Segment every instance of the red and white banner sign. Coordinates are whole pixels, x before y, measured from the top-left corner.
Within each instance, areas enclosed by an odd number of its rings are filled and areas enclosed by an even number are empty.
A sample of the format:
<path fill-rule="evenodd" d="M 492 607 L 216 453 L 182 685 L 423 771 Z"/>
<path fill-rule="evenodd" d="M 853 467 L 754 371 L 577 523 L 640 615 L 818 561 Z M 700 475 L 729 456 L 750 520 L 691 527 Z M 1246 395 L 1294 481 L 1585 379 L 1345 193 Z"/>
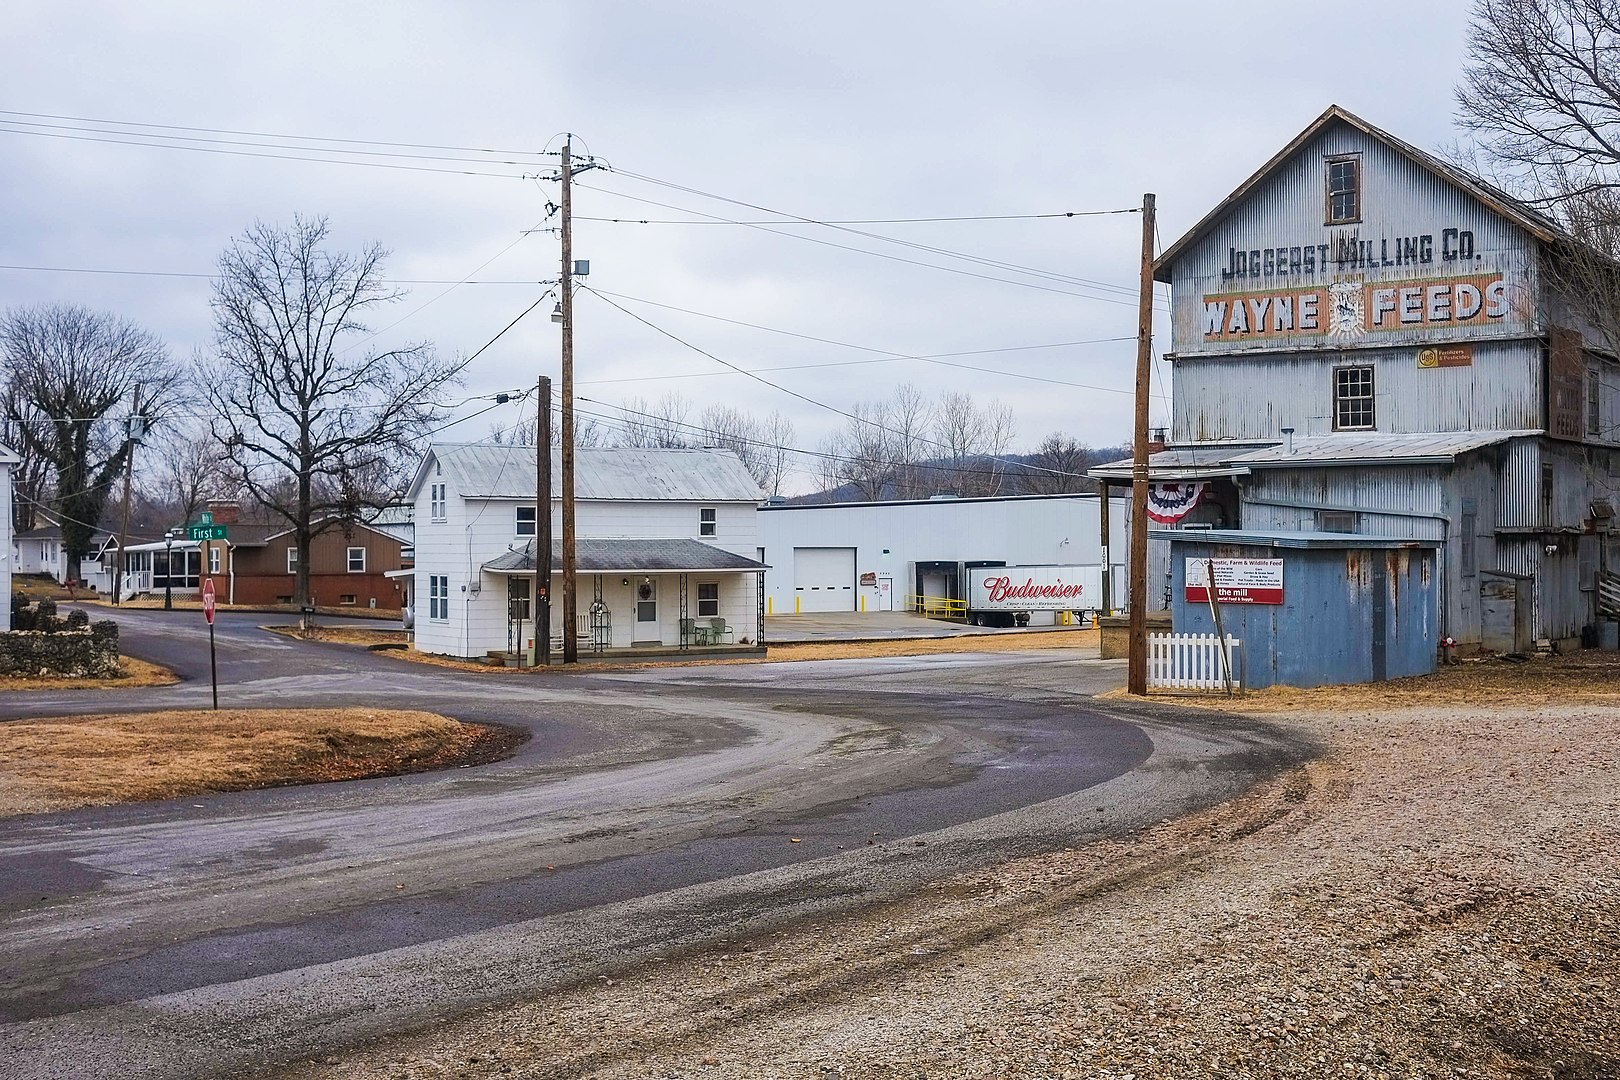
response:
<path fill-rule="evenodd" d="M 1211 559 L 1188 557 L 1186 561 L 1185 599 L 1193 603 L 1209 603 L 1208 586 L 1211 564 L 1213 565 L 1216 602 L 1222 604 L 1283 604 L 1283 559 L 1237 558 L 1221 558 Z"/>
<path fill-rule="evenodd" d="M 1206 481 L 1188 481 L 1183 482 L 1153 483 L 1149 485 L 1147 509 L 1148 518 L 1157 523 L 1171 525 L 1177 523 L 1202 501 L 1208 485 Z"/>

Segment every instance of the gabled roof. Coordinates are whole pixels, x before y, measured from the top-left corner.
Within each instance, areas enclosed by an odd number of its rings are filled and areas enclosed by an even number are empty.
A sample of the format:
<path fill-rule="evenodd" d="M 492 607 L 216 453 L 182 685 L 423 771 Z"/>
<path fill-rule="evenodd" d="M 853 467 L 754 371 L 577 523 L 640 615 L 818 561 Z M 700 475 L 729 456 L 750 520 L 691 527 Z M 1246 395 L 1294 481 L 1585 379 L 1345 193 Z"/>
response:
<path fill-rule="evenodd" d="M 575 491 L 576 499 L 611 501 L 759 502 L 764 495 L 733 452 L 718 449 L 609 448 L 592 447 L 576 450 Z M 407 496 L 414 500 L 436 462 L 451 492 L 464 498 L 535 499 L 536 490 L 536 447 L 476 443 L 468 444 L 435 444 L 428 449 Z M 553 497 L 561 496 L 560 451 L 552 451 Z"/>
<path fill-rule="evenodd" d="M 1469 172 L 1417 148 L 1370 124 L 1337 105 L 1332 105 L 1164 252 L 1154 264 L 1155 280 L 1168 283 L 1170 268 L 1192 244 L 1223 219 L 1273 173 L 1330 126 L 1337 123 L 1348 125 L 1455 187 L 1465 191 L 1487 207 L 1543 242 L 1558 243 L 1568 238 L 1553 220 Z"/>
<path fill-rule="evenodd" d="M 8 465 L 12 465 L 20 463 L 20 456 L 4 444 L 0 444 L 0 464 Z"/>

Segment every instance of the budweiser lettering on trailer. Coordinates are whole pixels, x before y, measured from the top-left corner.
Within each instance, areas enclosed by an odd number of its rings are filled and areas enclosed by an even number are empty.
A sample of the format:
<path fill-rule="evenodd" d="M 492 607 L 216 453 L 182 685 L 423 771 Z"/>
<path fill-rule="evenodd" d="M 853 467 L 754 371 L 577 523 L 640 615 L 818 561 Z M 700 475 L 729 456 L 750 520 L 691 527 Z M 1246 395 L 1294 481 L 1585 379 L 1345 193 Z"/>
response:
<path fill-rule="evenodd" d="M 1214 571 L 1215 601 L 1221 604 L 1258 604 L 1279 605 L 1283 603 L 1283 560 L 1254 558 L 1208 558 L 1188 557 L 1185 563 L 1185 598 L 1190 603 L 1209 603 L 1208 587 L 1211 563 Z"/>
<path fill-rule="evenodd" d="M 970 611 L 1050 611 L 1095 609 L 1101 605 L 1102 582 L 1100 566 L 1055 565 L 1041 566 L 969 568 L 967 600 Z"/>

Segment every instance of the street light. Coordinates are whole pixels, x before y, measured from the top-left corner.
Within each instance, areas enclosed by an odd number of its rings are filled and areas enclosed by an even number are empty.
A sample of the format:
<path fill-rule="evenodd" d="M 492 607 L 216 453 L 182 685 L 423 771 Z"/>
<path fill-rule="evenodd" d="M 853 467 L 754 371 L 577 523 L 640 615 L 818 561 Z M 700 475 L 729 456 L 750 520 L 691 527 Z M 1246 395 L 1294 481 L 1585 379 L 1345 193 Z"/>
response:
<path fill-rule="evenodd" d="M 172 549 L 175 536 L 175 532 L 172 528 L 167 530 L 164 537 L 166 558 L 165 563 L 165 601 L 164 606 L 165 610 L 172 610 Z"/>

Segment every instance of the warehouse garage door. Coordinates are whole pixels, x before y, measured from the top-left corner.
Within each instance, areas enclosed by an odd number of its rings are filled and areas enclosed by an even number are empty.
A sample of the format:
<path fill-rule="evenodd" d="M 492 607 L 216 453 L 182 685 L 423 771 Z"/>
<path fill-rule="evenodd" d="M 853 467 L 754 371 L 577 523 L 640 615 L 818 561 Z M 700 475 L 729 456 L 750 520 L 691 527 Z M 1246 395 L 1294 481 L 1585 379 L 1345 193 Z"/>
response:
<path fill-rule="evenodd" d="M 794 548 L 795 592 L 800 611 L 855 611 L 855 548 Z"/>

